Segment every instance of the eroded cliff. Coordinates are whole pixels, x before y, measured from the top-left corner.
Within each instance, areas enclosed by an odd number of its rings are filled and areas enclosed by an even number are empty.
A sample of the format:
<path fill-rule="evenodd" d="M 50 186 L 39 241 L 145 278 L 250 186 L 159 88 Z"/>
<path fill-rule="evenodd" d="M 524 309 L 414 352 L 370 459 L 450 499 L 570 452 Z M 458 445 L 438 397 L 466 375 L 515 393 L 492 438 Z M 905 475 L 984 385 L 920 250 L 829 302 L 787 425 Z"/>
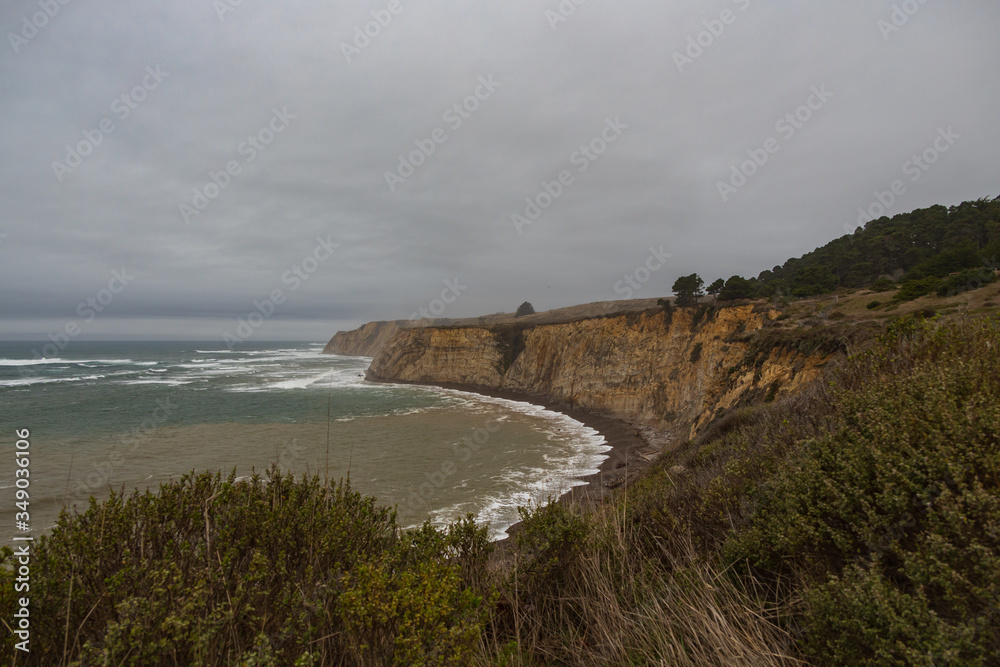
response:
<path fill-rule="evenodd" d="M 717 414 L 749 400 L 769 398 L 795 390 L 816 377 L 832 355 L 826 348 L 802 352 L 790 345 L 761 345 L 761 336 L 754 336 L 780 313 L 747 305 L 717 309 L 709 307 L 629 313 L 565 323 L 521 327 L 514 325 L 483 327 L 435 327 L 401 330 L 385 343 L 368 370 L 371 379 L 426 383 L 451 383 L 518 392 L 624 419 L 657 426 L 682 425 L 693 433 Z"/>
<path fill-rule="evenodd" d="M 382 348 L 406 323 L 405 319 L 395 321 L 386 321 L 370 322 L 355 330 L 337 332 L 324 348 L 323 354 L 335 354 L 351 356 L 375 356 Z"/>

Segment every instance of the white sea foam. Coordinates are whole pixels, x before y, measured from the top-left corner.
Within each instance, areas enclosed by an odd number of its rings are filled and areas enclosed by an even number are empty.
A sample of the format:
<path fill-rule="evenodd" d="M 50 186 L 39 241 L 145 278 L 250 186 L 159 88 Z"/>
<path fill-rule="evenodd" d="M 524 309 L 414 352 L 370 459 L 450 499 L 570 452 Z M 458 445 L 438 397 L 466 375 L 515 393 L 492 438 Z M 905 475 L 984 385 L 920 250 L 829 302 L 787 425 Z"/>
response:
<path fill-rule="evenodd" d="M 548 465 L 544 468 L 510 468 L 498 477 L 499 485 L 513 489 L 505 493 L 480 497 L 477 504 L 482 508 L 476 513 L 476 522 L 489 524 L 492 540 L 507 538 L 506 529 L 520 520 L 517 508 L 523 506 L 536 507 L 559 498 L 573 488 L 587 483 L 579 478 L 598 473 L 601 464 L 607 457 L 606 453 L 612 449 L 598 431 L 564 414 L 527 402 L 493 397 L 447 389 L 437 389 L 440 393 L 454 397 L 463 407 L 474 409 L 475 404 L 500 406 L 510 411 L 544 420 L 549 427 L 541 430 L 551 441 L 569 443 L 570 449 L 546 454 L 542 456 Z M 445 524 L 460 518 L 474 506 L 467 502 L 463 502 L 432 511 L 430 515 L 434 523 Z"/>
<path fill-rule="evenodd" d="M 162 385 L 175 386 L 191 384 L 192 380 L 162 379 L 139 379 L 135 380 L 130 380 L 122 382 L 121 384 L 128 385 Z"/>
<path fill-rule="evenodd" d="M 433 406 L 429 407 L 409 408 L 403 408 L 395 410 L 391 413 L 394 416 L 406 416 L 425 413 L 440 408 L 437 406 Z"/>
<path fill-rule="evenodd" d="M 245 384 L 228 388 L 229 391 L 242 392 L 264 392 L 301 389 L 318 388 L 322 389 L 352 387 L 365 388 L 374 386 L 365 382 L 363 377 L 358 377 L 359 371 L 355 368 L 340 368 L 332 370 L 325 370 L 318 372 L 314 369 L 305 369 L 294 375 L 286 370 L 276 373 L 269 378 L 273 381 L 260 384 L 249 385 Z"/>
<path fill-rule="evenodd" d="M 319 378 L 311 377 L 305 378 L 294 378 L 276 382 L 260 387 L 262 391 L 296 389 L 303 389 L 308 387 L 318 381 Z"/>
<path fill-rule="evenodd" d="M 202 370 L 212 368 L 218 368 L 223 367 L 224 364 L 229 362 L 221 362 L 214 360 L 206 360 L 204 361 L 196 361 L 189 363 L 171 364 L 171 367 L 176 368 L 195 369 Z"/>
<path fill-rule="evenodd" d="M 42 384 L 88 381 L 100 379 L 104 379 L 106 375 L 91 375 L 86 376 L 59 378 L 40 378 L 40 377 L 5 380 L 0 380 L 0 387 L 13 387 L 28 386 Z"/>
<path fill-rule="evenodd" d="M 25 366 L 55 364 L 72 365 L 105 364 L 133 364 L 131 360 L 80 359 L 46 358 L 38 359 L 0 359 L 0 366 Z"/>

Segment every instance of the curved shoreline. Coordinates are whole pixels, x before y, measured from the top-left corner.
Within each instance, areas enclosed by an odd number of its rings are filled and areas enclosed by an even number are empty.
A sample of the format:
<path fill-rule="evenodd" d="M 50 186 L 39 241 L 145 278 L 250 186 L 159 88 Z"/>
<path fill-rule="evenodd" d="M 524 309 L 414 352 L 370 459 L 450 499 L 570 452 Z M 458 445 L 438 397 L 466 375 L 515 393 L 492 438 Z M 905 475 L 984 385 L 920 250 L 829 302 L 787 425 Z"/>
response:
<path fill-rule="evenodd" d="M 483 396 L 527 403 L 565 415 L 598 432 L 605 440 L 605 444 L 611 448 L 606 454 L 596 473 L 586 476 L 573 478 L 584 483 L 573 487 L 560 497 L 558 502 L 571 502 L 600 503 L 625 481 L 626 476 L 649 465 L 654 457 L 650 454 L 659 453 L 659 449 L 649 442 L 642 428 L 620 419 L 600 415 L 540 396 L 481 386 L 457 383 L 414 382 L 366 377 L 367 381 L 383 384 L 399 384 L 432 387 L 464 392 Z M 519 526 L 519 521 L 506 529 L 507 536 L 512 536 Z"/>

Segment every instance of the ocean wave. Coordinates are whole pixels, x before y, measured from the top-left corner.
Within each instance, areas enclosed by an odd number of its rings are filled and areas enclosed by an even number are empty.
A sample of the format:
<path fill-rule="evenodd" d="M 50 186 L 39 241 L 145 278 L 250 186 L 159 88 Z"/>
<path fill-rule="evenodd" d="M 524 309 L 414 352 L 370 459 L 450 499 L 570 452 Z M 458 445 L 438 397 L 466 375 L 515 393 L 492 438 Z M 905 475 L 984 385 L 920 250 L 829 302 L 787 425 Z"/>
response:
<path fill-rule="evenodd" d="M 120 382 L 124 385 L 161 385 L 176 386 L 190 384 L 194 381 L 191 380 L 163 379 L 138 379 Z"/>
<path fill-rule="evenodd" d="M 547 465 L 543 468 L 513 468 L 500 473 L 495 480 L 501 488 L 506 487 L 509 491 L 486 495 L 470 501 L 465 501 L 430 511 L 429 516 L 435 525 L 445 525 L 462 517 L 472 510 L 478 523 L 489 523 L 491 539 L 496 540 L 507 538 L 507 528 L 521 520 L 517 507 L 537 507 L 562 496 L 578 486 L 587 484 L 581 478 L 596 474 L 612 448 L 598 431 L 567 415 L 528 402 L 488 396 L 448 389 L 437 389 L 439 393 L 456 398 L 465 409 L 474 408 L 476 404 L 498 406 L 512 412 L 541 420 L 546 426 L 537 430 L 553 443 L 563 443 L 563 448 L 542 455 Z"/>
<path fill-rule="evenodd" d="M 403 408 L 397 409 L 391 412 L 391 416 L 408 416 L 418 414 L 422 414 L 434 410 L 438 410 L 442 406 L 427 406 L 429 407 Z"/>
<path fill-rule="evenodd" d="M 488 526 L 491 540 L 501 540 L 508 537 L 507 529 L 520 521 L 519 507 L 537 508 L 549 502 L 554 501 L 574 488 L 586 484 L 583 480 L 564 477 L 562 471 L 534 469 L 530 471 L 540 476 L 537 480 L 529 481 L 523 486 L 505 493 L 481 496 L 473 500 L 463 501 L 441 508 L 431 510 L 429 514 L 432 524 L 442 527 L 462 518 L 471 511 L 477 523 Z"/>
<path fill-rule="evenodd" d="M 133 360 L 129 359 L 82 359 L 80 360 L 64 360 L 64 363 L 76 364 L 88 367 L 97 367 L 90 364 L 99 365 L 137 365 Z"/>
<path fill-rule="evenodd" d="M 314 370 L 310 371 L 308 375 L 298 375 L 289 377 L 288 373 L 280 374 L 273 377 L 271 382 L 265 384 L 247 385 L 240 385 L 228 388 L 229 391 L 242 392 L 264 392 L 303 389 L 315 389 L 371 387 L 359 374 L 357 369 L 349 368 L 345 369 L 325 370 L 318 373 Z"/>
<path fill-rule="evenodd" d="M 251 357 L 227 358 L 218 359 L 216 358 L 192 359 L 182 364 L 172 364 L 170 365 L 191 368 L 203 368 L 212 365 L 224 366 L 232 368 L 247 367 L 247 366 L 258 367 L 270 364 L 280 365 L 285 364 L 296 359 L 295 357 L 283 356 L 272 356 L 268 357 L 256 356 Z"/>
<path fill-rule="evenodd" d="M 471 403 L 480 403 L 497 405 L 514 412 L 542 419 L 552 424 L 557 424 L 566 431 L 553 432 L 550 428 L 545 431 L 559 437 L 571 436 L 581 439 L 585 446 L 604 446 L 606 452 L 611 449 L 606 443 L 604 436 L 594 429 L 565 414 L 528 402 L 477 394 L 450 389 L 437 389 L 441 393 L 463 399 Z"/>
<path fill-rule="evenodd" d="M 54 364 L 75 365 L 100 364 L 133 364 L 131 360 L 77 359 L 49 358 L 41 358 L 39 359 L 0 359 L 0 366 L 25 366 Z"/>
<path fill-rule="evenodd" d="M 42 378 L 38 377 L 9 380 L 0 380 L 0 387 L 14 387 L 29 386 L 38 384 L 89 381 L 106 378 L 106 375 L 90 375 L 86 376 L 59 378 Z"/>

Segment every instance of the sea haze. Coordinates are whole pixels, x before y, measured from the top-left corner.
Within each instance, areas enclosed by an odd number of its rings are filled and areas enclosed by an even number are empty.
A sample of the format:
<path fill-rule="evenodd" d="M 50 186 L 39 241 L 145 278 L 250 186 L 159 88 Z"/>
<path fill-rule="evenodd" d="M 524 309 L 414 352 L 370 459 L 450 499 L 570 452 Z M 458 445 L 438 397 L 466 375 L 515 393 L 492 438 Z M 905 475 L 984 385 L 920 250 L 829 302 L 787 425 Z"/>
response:
<path fill-rule="evenodd" d="M 363 377 L 370 358 L 320 355 L 321 344 L 275 343 L 231 351 L 213 343 L 169 342 L 79 342 L 56 358 L 36 359 L 37 343 L 0 343 L 0 416 L 5 434 L 24 427 L 31 431 L 31 518 L 35 533 L 50 529 L 64 504 L 84 509 L 91 494 L 103 499 L 111 488 L 154 488 L 189 471 L 219 470 L 244 476 L 276 466 L 295 475 L 318 474 L 337 480 L 349 476 L 354 489 L 397 507 L 402 525 L 415 525 L 428 518 L 440 525 L 470 513 L 489 525 L 498 539 L 517 518 L 517 506 L 539 504 L 580 484 L 579 477 L 596 472 L 608 448 L 600 434 L 568 417 L 530 404 L 437 388 L 366 382 Z M 13 485 L 2 483 L 0 520 L 13 524 Z M 0 460 L 0 480 L 13 480 L 13 456 Z"/>

